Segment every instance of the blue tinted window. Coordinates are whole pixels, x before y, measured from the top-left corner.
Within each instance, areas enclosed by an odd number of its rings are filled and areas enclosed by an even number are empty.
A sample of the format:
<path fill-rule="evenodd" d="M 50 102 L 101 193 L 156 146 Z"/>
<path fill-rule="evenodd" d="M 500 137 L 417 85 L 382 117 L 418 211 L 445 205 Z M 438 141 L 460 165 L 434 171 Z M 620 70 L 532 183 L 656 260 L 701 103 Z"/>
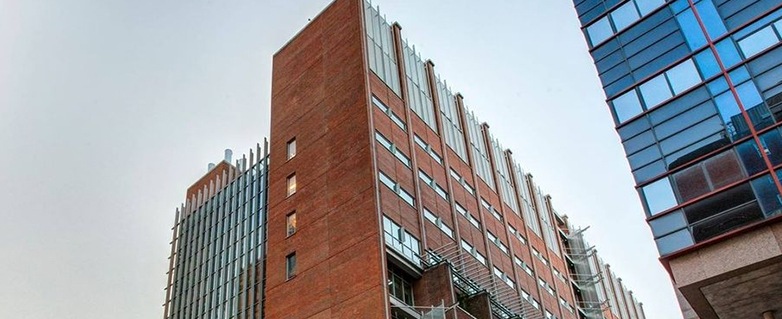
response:
<path fill-rule="evenodd" d="M 666 177 L 652 183 L 642 188 L 642 192 L 648 207 L 649 214 L 653 216 L 654 215 L 677 205 L 677 202 L 670 183 L 667 177 Z"/>
<path fill-rule="evenodd" d="M 623 145 L 625 149 L 626 154 L 632 154 L 655 143 L 656 141 L 654 135 L 651 131 L 647 131 L 635 137 L 624 142 Z"/>
<path fill-rule="evenodd" d="M 705 79 L 715 75 L 721 71 L 712 51 L 709 49 L 707 49 L 695 56 L 695 60 L 697 65 L 700 70 L 702 75 Z"/>
<path fill-rule="evenodd" d="M 614 99 L 612 103 L 619 123 L 626 121 L 628 119 L 633 117 L 642 112 L 642 108 L 636 92 L 635 90 L 632 90 Z"/>
<path fill-rule="evenodd" d="M 700 26 L 700 25 L 694 15 L 693 11 L 688 9 L 676 17 L 687 42 L 690 48 L 694 50 L 703 46 L 706 44 L 706 39 Z"/>
<path fill-rule="evenodd" d="M 726 38 L 715 45 L 718 53 L 725 67 L 728 68 L 738 63 L 742 60 L 731 38 Z"/>
<path fill-rule="evenodd" d="M 768 217 L 775 215 L 782 210 L 782 200 L 774 182 L 770 175 L 766 175 L 752 181 L 751 184 L 760 205 L 765 215 Z"/>
<path fill-rule="evenodd" d="M 663 235 L 667 234 L 675 230 L 683 228 L 687 225 L 687 220 L 684 219 L 684 215 L 681 211 L 677 211 L 648 222 L 652 229 L 652 233 L 655 237 L 659 237 Z"/>
<path fill-rule="evenodd" d="M 718 13 L 711 0 L 706 0 L 696 4 L 696 8 L 701 19 L 711 39 L 715 39 L 727 32 L 724 24 L 722 19 Z"/>
<path fill-rule="evenodd" d="M 632 155 L 627 158 L 630 165 L 632 169 L 638 168 L 648 164 L 661 158 L 661 154 L 657 145 L 653 145 Z"/>
<path fill-rule="evenodd" d="M 663 139 L 692 125 L 710 117 L 715 116 L 715 111 L 711 103 L 704 103 L 695 107 L 680 114 L 669 120 L 657 125 L 655 129 L 656 136 L 660 139 Z"/>
<path fill-rule="evenodd" d="M 758 150 L 757 145 L 754 140 L 749 140 L 737 146 L 737 150 L 742 163 L 745 169 L 749 175 L 755 174 L 765 169 L 766 165 Z"/>
<path fill-rule="evenodd" d="M 651 227 L 653 234 L 656 238 L 682 228 L 686 226 L 687 223 L 681 211 L 677 211 L 651 221 L 649 223 Z"/>
<path fill-rule="evenodd" d="M 640 11 L 642 16 L 643 16 L 649 13 L 659 7 L 665 4 L 665 0 L 637 0 L 634 2 L 636 2 Z"/>
<path fill-rule="evenodd" d="M 722 123 L 717 117 L 713 117 L 713 118 L 706 120 L 684 130 L 669 137 L 664 140 L 660 141 L 660 147 L 664 154 L 669 154 L 717 132 L 722 131 L 723 128 Z"/>
<path fill-rule="evenodd" d="M 741 66 L 730 72 L 729 75 L 731 80 L 734 85 L 737 85 L 749 79 L 750 77 L 749 73 L 746 67 L 745 66 Z"/>
<path fill-rule="evenodd" d="M 674 94 L 678 94 L 700 83 L 701 79 L 699 74 L 692 60 L 691 59 L 683 62 L 666 72 L 666 74 L 671 84 Z"/>
<path fill-rule="evenodd" d="M 656 242 L 660 255 L 666 255 L 692 245 L 694 244 L 692 237 L 688 229 L 683 229 L 683 230 L 676 232 L 656 240 Z"/>
<path fill-rule="evenodd" d="M 684 10 L 689 8 L 689 4 L 687 0 L 678 0 L 670 4 L 672 11 L 673 9 L 674 13 L 678 13 Z"/>
<path fill-rule="evenodd" d="M 741 115 L 740 110 L 732 92 L 728 91 L 721 94 L 714 99 L 719 112 L 733 140 L 747 135 L 749 131 L 747 124 L 743 116 Z"/>
<path fill-rule="evenodd" d="M 719 94 L 728 90 L 728 85 L 726 80 L 724 77 L 720 77 L 716 79 L 707 84 L 707 86 L 712 95 L 719 95 Z"/>
<path fill-rule="evenodd" d="M 748 110 L 763 102 L 763 100 L 756 87 L 753 81 L 748 81 L 736 87 L 737 92 L 742 103 L 744 108 Z"/>
<path fill-rule="evenodd" d="M 644 101 L 646 105 L 647 109 L 649 109 L 668 99 L 673 96 L 663 73 L 641 85 L 640 88 Z"/>
<path fill-rule="evenodd" d="M 647 181 L 657 176 L 658 176 L 666 171 L 666 167 L 662 159 L 652 163 L 642 168 L 633 171 L 634 178 L 637 183 L 642 183 Z"/>
<path fill-rule="evenodd" d="M 596 46 L 610 37 L 614 34 L 607 15 L 599 20 L 588 27 L 587 28 L 587 32 L 589 36 L 591 42 L 593 46 Z"/>
<path fill-rule="evenodd" d="M 750 57 L 770 47 L 780 41 L 779 40 L 775 32 L 771 26 L 769 26 L 739 41 L 738 44 L 746 58 Z"/>
<path fill-rule="evenodd" d="M 615 26 L 617 30 L 621 30 L 628 26 L 639 19 L 640 17 L 636 8 L 632 0 L 623 5 L 611 12 L 611 16 Z"/>
<path fill-rule="evenodd" d="M 640 133 L 650 129 L 650 124 L 646 117 L 640 117 L 628 123 L 622 127 L 617 130 L 619 134 L 622 141 L 625 141 L 630 138 Z"/>

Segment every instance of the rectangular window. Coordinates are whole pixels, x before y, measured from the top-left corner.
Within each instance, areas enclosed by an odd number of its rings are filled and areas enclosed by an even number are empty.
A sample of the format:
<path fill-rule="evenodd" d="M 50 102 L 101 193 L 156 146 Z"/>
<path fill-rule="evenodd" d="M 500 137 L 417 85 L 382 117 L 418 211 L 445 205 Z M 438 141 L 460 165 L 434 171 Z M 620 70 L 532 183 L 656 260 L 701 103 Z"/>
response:
<path fill-rule="evenodd" d="M 287 152 L 287 159 L 289 160 L 296 156 L 296 139 L 294 138 L 287 143 L 287 148 L 286 146 Z"/>
<path fill-rule="evenodd" d="M 286 216 L 286 230 L 287 236 L 289 236 L 293 235 L 296 231 L 296 225 L 297 221 L 296 212 L 292 212 Z"/>
<path fill-rule="evenodd" d="M 404 131 L 406 131 L 406 125 L 404 121 L 386 105 L 376 97 L 373 95 L 371 99 L 372 103 L 391 119 L 394 123 Z"/>
<path fill-rule="evenodd" d="M 435 161 L 436 162 L 441 165 L 443 164 L 443 160 L 441 156 L 434 151 L 431 146 L 422 139 L 417 135 L 414 135 L 414 139 L 415 143 L 429 154 Z"/>
<path fill-rule="evenodd" d="M 287 196 L 290 196 L 296 193 L 297 188 L 296 179 L 295 173 L 288 176 L 287 181 Z"/>
<path fill-rule="evenodd" d="M 392 248 L 398 252 L 403 256 L 416 264 L 420 263 L 420 241 L 394 221 L 384 215 L 383 217 L 384 229 L 386 245 Z"/>
<path fill-rule="evenodd" d="M 414 306 L 414 302 L 412 285 L 405 275 L 394 267 L 389 269 L 388 275 L 389 277 L 389 292 L 392 296 L 410 306 Z"/>
<path fill-rule="evenodd" d="M 394 144 L 379 132 L 376 131 L 375 134 L 376 139 L 378 142 L 380 144 L 395 156 L 402 163 L 409 168 L 411 164 L 410 159 L 401 151 L 397 148 L 395 144 Z"/>
<path fill-rule="evenodd" d="M 292 278 L 296 275 L 296 254 L 295 252 L 286 256 L 286 279 L 288 280 Z"/>
<path fill-rule="evenodd" d="M 397 194 L 401 198 L 407 203 L 412 206 L 415 206 L 415 199 L 412 195 L 402 188 L 392 179 L 381 171 L 379 171 L 379 178 L 380 182 L 389 188 Z"/>

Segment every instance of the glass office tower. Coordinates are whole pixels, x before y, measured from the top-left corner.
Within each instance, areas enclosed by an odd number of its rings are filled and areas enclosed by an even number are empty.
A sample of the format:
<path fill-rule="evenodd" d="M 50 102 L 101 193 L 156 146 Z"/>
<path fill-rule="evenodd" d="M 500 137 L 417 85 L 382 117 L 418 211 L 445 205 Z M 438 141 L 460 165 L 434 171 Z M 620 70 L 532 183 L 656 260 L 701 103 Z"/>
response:
<path fill-rule="evenodd" d="M 782 0 L 573 0 L 583 31 L 606 95 L 608 105 L 627 156 L 645 212 L 663 262 L 676 282 L 676 286 L 702 318 L 744 318 L 749 313 L 718 306 L 725 301 L 710 294 L 713 284 L 762 269 L 766 265 L 781 261 L 778 253 L 756 253 L 765 249 L 778 250 L 782 237 L 763 235 L 780 234 L 782 141 L 780 126 L 782 118 Z M 698 266 L 725 265 L 711 273 L 689 276 Z M 754 251 L 752 258 L 730 258 L 746 251 Z M 769 304 L 770 310 L 782 303 L 782 297 L 777 293 L 776 306 Z M 771 271 L 773 280 L 780 281 L 779 271 Z M 767 311 L 759 306 L 741 311 Z"/>
<path fill-rule="evenodd" d="M 264 296 L 266 219 L 268 156 L 261 156 L 260 145 L 255 153 L 251 152 L 249 162 L 246 157 L 232 165 L 228 150 L 225 160 L 215 166 L 211 165 L 208 173 L 188 189 L 186 202 L 176 212 L 173 234 L 163 319 L 196 318 L 264 319 L 262 301 Z"/>

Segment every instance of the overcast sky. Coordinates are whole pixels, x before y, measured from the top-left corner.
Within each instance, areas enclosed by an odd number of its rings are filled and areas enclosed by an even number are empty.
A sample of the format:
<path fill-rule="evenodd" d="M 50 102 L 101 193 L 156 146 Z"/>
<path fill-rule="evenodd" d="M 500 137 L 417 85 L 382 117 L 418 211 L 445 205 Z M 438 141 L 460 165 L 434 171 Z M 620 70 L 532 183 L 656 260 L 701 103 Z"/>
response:
<path fill-rule="evenodd" d="M 272 55 L 326 5 L 329 0 L 298 1 L 134 0 L 0 0 L 0 167 L 0 318 L 49 319 L 161 318 L 174 208 L 183 200 L 185 189 L 204 173 L 208 162 L 220 160 L 225 147 L 240 155 L 268 135 Z M 404 35 L 426 58 L 434 60 L 438 74 L 464 96 L 467 104 L 515 156 L 553 198 L 556 208 L 578 225 L 592 225 L 586 235 L 644 305 L 649 319 L 681 318 L 668 275 L 661 267 L 616 133 L 570 0 L 423 1 L 419 0 L 375 0 L 390 21 L 400 21 Z"/>

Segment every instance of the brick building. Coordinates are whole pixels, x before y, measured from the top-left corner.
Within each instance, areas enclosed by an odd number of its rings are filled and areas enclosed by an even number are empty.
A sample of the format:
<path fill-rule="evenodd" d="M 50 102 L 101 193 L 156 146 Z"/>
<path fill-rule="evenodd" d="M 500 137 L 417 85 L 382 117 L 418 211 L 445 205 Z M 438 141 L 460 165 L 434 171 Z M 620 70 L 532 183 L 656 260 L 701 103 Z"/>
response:
<path fill-rule="evenodd" d="M 467 107 L 462 96 L 453 92 L 435 72 L 433 62 L 424 59 L 403 39 L 400 24 L 389 23 L 367 1 L 335 0 L 274 55 L 270 140 L 233 164 L 229 155 L 188 190 L 186 202 L 178 211 L 175 224 L 164 318 L 588 318 L 644 319 L 643 308 L 610 269 L 583 240 L 582 233 L 554 210 L 551 197 L 543 193 L 521 166 Z"/>

